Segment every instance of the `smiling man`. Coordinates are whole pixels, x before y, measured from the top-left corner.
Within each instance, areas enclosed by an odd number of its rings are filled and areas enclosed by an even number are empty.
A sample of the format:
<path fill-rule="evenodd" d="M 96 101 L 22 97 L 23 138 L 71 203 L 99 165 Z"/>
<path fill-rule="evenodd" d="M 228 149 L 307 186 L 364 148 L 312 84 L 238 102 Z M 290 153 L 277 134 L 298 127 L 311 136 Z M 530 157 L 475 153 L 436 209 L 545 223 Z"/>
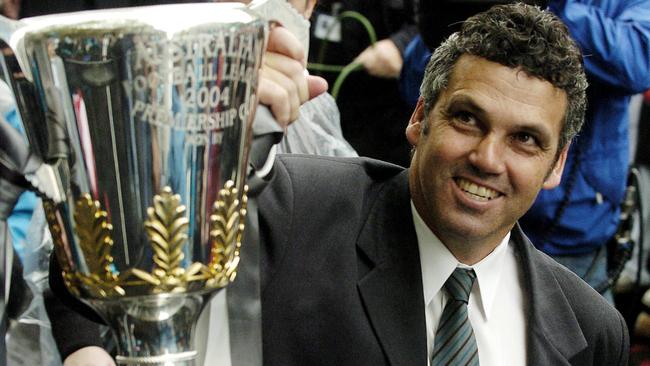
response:
<path fill-rule="evenodd" d="M 446 40 L 434 53 L 426 71 L 420 99 L 405 132 L 415 152 L 409 170 L 371 160 L 280 156 L 276 161 L 273 178 L 260 197 L 261 236 L 264 242 L 262 302 L 264 365 L 627 365 L 629 341 L 625 323 L 618 312 L 579 278 L 534 248 L 516 223 L 531 206 L 540 190 L 558 186 L 570 143 L 584 119 L 586 81 L 580 52 L 560 20 L 551 14 L 531 6 L 518 4 L 497 7 L 466 20 L 460 31 Z"/>

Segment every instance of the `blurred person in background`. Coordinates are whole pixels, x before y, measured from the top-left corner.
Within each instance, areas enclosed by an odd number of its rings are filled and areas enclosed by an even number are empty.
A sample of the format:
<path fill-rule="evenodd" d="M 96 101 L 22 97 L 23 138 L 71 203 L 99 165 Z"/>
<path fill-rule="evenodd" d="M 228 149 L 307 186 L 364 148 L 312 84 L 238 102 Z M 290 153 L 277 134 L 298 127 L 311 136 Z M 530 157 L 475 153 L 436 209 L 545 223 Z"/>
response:
<path fill-rule="evenodd" d="M 402 66 L 402 55 L 408 43 L 416 33 L 414 14 L 411 0 L 320 0 L 315 9 L 312 17 L 311 38 L 309 61 L 312 63 L 343 66 L 356 62 L 361 65 L 360 69 L 349 74 L 342 84 L 336 100 L 340 110 L 343 135 L 359 155 L 389 161 L 406 167 L 409 162 L 409 148 L 403 137 L 403 127 L 400 122 L 407 119 L 412 109 L 400 99 L 397 80 Z M 358 12 L 367 20 L 376 34 L 377 43 L 371 45 L 368 30 L 358 17 L 349 15 L 348 11 Z M 339 72 L 320 72 L 316 69 L 312 69 L 312 73 L 325 77 L 332 88 L 338 76 Z"/>
<path fill-rule="evenodd" d="M 563 21 L 583 52 L 585 68 L 589 84 L 587 92 L 588 102 L 585 125 L 570 148 L 561 185 L 555 190 L 541 192 L 531 209 L 521 220 L 522 226 L 536 246 L 573 271 L 594 287 L 599 289 L 612 302 L 612 293 L 604 286 L 608 280 L 607 265 L 607 245 L 613 238 L 619 224 L 620 207 L 624 197 L 629 163 L 628 111 L 631 96 L 650 88 L 650 0 L 548 0 L 548 9 Z"/>
<path fill-rule="evenodd" d="M 459 30 L 464 20 L 473 15 L 486 10 L 495 5 L 519 2 L 535 5 L 545 8 L 546 0 L 526 0 L 522 1 L 510 0 L 444 0 L 434 1 L 414 0 L 414 6 L 416 10 L 416 21 L 418 33 L 407 45 L 403 56 L 403 66 L 399 76 L 399 88 L 402 98 L 410 106 L 414 108 L 420 95 L 420 87 L 424 75 L 424 71 L 433 50 L 438 47 L 441 42 L 453 33 Z"/>

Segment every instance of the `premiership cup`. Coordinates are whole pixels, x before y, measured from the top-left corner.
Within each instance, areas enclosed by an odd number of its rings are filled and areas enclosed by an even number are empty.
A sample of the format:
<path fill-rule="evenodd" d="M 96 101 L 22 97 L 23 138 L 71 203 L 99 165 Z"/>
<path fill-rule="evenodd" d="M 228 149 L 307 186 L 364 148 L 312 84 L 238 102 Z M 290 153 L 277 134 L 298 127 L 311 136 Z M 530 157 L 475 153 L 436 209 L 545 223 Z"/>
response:
<path fill-rule="evenodd" d="M 247 201 L 246 172 L 259 71 L 269 21 L 241 4 L 204 3 L 103 10 L 28 18 L 17 24 L 2 18 L 0 32 L 17 58 L 3 57 L 1 71 L 14 91 L 32 150 L 47 164 L 29 179 L 46 197 L 43 204 L 67 290 L 97 311 L 113 332 L 118 348 L 117 364 L 194 365 L 193 332 L 199 314 L 211 296 L 235 278 Z"/>

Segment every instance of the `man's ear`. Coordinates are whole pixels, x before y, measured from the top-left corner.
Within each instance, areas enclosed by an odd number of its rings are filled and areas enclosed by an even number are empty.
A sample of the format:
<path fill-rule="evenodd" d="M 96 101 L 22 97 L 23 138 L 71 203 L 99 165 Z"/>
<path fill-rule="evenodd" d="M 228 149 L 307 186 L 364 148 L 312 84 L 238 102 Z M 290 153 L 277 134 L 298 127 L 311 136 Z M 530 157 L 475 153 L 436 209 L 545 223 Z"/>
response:
<path fill-rule="evenodd" d="M 413 146 L 417 146 L 421 133 L 423 127 L 424 109 L 424 100 L 420 97 L 410 119 L 405 132 L 409 144 Z"/>
<path fill-rule="evenodd" d="M 556 162 L 546 178 L 542 187 L 544 189 L 551 189 L 556 187 L 560 184 L 562 175 L 565 165 L 570 143 L 567 144 L 560 153 Z"/>

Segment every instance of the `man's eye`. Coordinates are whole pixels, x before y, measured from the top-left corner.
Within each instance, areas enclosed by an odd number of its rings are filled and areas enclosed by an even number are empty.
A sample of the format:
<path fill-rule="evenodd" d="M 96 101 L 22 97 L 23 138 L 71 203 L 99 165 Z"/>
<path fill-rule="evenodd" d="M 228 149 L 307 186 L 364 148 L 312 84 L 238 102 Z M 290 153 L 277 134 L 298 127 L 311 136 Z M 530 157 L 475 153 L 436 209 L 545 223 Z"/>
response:
<path fill-rule="evenodd" d="M 516 141 L 520 143 L 529 145 L 532 144 L 537 144 L 535 137 L 528 133 L 522 132 L 521 133 L 517 133 L 514 137 Z"/>
<path fill-rule="evenodd" d="M 475 124 L 475 119 L 474 115 L 468 112 L 461 111 L 454 114 L 455 119 L 456 119 L 466 124 Z"/>

